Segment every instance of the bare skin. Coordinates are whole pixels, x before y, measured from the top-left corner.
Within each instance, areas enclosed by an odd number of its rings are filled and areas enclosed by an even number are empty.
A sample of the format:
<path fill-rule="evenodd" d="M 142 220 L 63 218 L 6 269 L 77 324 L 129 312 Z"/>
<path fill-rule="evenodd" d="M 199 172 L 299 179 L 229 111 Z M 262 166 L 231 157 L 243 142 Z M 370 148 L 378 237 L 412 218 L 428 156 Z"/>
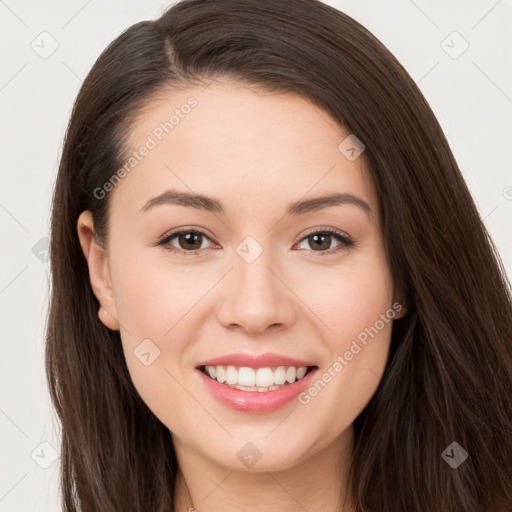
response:
<path fill-rule="evenodd" d="M 129 143 L 131 152 L 142 146 L 150 134 L 157 143 L 110 192 L 110 233 L 104 249 L 93 239 L 94 223 L 89 211 L 81 213 L 77 228 L 90 271 L 91 285 L 100 303 L 99 317 L 108 329 L 120 330 L 126 361 L 136 389 L 151 410 L 171 431 L 180 467 L 175 493 L 178 512 L 194 507 L 199 512 L 263 511 L 354 512 L 353 496 L 344 493 L 348 462 L 354 443 L 353 422 L 375 393 L 387 362 L 392 323 L 389 319 L 353 357 L 346 356 L 359 334 L 377 322 L 400 298 L 394 285 L 384 252 L 376 194 L 364 171 L 362 157 L 351 160 L 337 147 L 349 135 L 328 114 L 300 96 L 256 91 L 236 83 L 215 81 L 210 86 L 163 92 L 149 102 L 135 122 Z M 305 404 L 295 400 L 270 413 L 238 412 L 219 402 L 206 390 L 196 366 L 200 361 L 235 352 L 258 354 L 270 352 L 316 362 L 319 376 L 332 375 L 326 385 Z M 217 199 L 224 206 L 224 214 L 173 204 L 161 204 L 141 212 L 147 201 L 170 189 L 198 193 Z M 349 202 L 297 215 L 284 215 L 289 203 L 334 193 L 350 194 L 365 202 L 371 211 Z M 192 96 L 198 102 L 161 141 L 155 137 L 155 129 Z M 203 233 L 193 251 L 179 235 L 167 243 L 176 253 L 156 243 L 174 228 Z M 133 353 L 145 338 L 161 351 L 150 365 L 143 364 Z M 263 251 L 249 264 L 236 250 L 249 235 Z M 249 441 L 263 454 L 254 466 L 246 468 L 237 455 Z M 332 235 L 314 244 L 311 234 L 337 229 L 355 243 L 347 247 Z M 339 355 L 345 362 L 341 371 L 332 370 Z M 404 316 L 404 306 L 393 317 Z"/>

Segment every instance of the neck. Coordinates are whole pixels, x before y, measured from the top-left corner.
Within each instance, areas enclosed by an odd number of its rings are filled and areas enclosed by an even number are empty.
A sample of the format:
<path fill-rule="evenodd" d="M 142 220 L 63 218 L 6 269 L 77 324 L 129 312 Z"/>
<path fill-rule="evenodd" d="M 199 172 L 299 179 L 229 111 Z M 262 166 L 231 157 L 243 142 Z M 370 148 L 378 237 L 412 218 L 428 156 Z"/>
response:
<path fill-rule="evenodd" d="M 348 463 L 353 447 L 354 435 L 352 425 L 332 443 L 323 447 L 303 461 L 284 470 L 274 471 L 242 471 L 219 465 L 207 457 L 194 451 L 173 436 L 179 466 L 174 495 L 176 512 L 212 512 L 220 510 L 224 512 L 237 512 L 241 510 L 249 510 L 253 512 L 266 512 L 270 510 L 279 510 L 283 512 L 294 512 L 305 510 L 309 512 L 355 512 L 351 495 L 345 492 L 348 475 Z"/>

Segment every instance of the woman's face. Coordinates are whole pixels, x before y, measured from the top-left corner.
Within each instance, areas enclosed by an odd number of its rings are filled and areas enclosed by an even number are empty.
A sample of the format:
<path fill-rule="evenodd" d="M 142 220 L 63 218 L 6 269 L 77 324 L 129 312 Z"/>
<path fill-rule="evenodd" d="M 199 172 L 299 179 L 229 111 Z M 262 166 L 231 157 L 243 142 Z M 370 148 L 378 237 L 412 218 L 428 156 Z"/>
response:
<path fill-rule="evenodd" d="M 149 103 L 133 125 L 125 169 L 94 194 L 110 194 L 110 230 L 105 252 L 91 240 L 92 219 L 86 211 L 78 222 L 82 246 L 88 259 L 92 286 L 104 309 L 99 316 L 107 327 L 120 330 L 127 365 L 136 389 L 153 413 L 169 428 L 176 443 L 196 454 L 233 469 L 286 470 L 349 434 L 352 423 L 375 392 L 386 365 L 393 319 L 402 315 L 398 306 L 380 232 L 377 196 L 363 173 L 361 150 L 365 150 L 325 112 L 298 95 L 256 91 L 235 83 L 214 81 L 210 86 L 163 93 Z M 270 390 L 240 390 L 214 380 L 202 371 L 205 363 L 219 380 L 264 388 L 278 386 Z M 294 384 L 297 371 L 302 366 L 315 367 Z M 182 235 L 169 236 L 174 230 L 184 230 Z"/>

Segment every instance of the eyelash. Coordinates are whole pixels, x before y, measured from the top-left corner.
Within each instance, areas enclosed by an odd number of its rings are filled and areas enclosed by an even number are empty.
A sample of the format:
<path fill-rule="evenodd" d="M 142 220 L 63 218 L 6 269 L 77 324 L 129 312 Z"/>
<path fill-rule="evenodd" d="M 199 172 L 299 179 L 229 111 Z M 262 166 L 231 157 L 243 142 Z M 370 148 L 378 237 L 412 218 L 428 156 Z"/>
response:
<path fill-rule="evenodd" d="M 308 250 L 308 252 L 313 253 L 317 256 L 322 256 L 332 254 L 344 249 L 347 249 L 355 245 L 354 241 L 342 232 L 329 227 L 328 229 L 317 229 L 305 234 L 298 242 L 298 244 L 310 236 L 317 234 L 330 235 L 337 239 L 340 243 L 340 246 L 324 251 L 320 251 Z M 163 236 L 156 245 L 158 246 L 162 246 L 171 253 L 179 253 L 185 255 L 195 255 L 204 249 L 192 251 L 186 251 L 170 245 L 170 241 L 180 234 L 191 234 L 200 235 L 210 240 L 210 237 L 203 232 L 198 230 L 185 228 L 174 231 Z"/>

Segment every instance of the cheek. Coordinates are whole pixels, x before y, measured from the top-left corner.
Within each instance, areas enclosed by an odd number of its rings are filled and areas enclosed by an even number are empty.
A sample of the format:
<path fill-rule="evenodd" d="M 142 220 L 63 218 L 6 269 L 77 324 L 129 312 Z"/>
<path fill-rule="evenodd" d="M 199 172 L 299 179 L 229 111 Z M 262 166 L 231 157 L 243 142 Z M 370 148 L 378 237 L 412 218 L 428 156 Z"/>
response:
<path fill-rule="evenodd" d="M 165 261 L 150 260 L 148 252 L 131 251 L 128 256 L 126 251 L 119 251 L 123 256 L 118 259 L 112 273 L 117 314 L 121 327 L 121 336 L 126 362 L 134 383 L 141 396 L 155 414 L 166 407 L 160 402 L 172 396 L 178 401 L 168 405 L 173 407 L 183 398 L 186 405 L 186 400 L 178 383 L 171 376 L 178 376 L 179 368 L 188 345 L 195 335 L 197 328 L 197 313 L 205 303 L 205 296 L 218 280 L 207 265 L 201 268 L 196 265 L 172 265 Z M 141 354 L 148 354 L 145 360 L 153 361 L 147 367 Z"/>
<path fill-rule="evenodd" d="M 211 286 L 212 280 L 211 274 L 203 276 L 197 266 L 178 266 L 148 258 L 147 252 L 142 251 L 139 253 L 133 252 L 130 256 L 122 258 L 113 275 L 115 301 L 119 320 L 126 327 L 126 331 L 136 333 L 145 337 L 161 340 L 186 315 L 201 298 Z"/>
<path fill-rule="evenodd" d="M 172 411 L 183 410 L 190 406 L 190 397 L 181 387 L 182 377 L 176 369 L 193 331 L 193 314 L 191 310 L 205 292 L 199 288 L 191 275 L 187 275 L 188 270 L 174 268 L 144 259 L 144 254 L 132 251 L 129 256 L 124 256 L 118 259 L 112 274 L 117 312 L 121 327 L 121 338 L 127 367 L 137 392 L 152 412 L 166 425 L 175 427 Z"/>
<path fill-rule="evenodd" d="M 392 280 L 386 263 L 375 256 L 357 260 L 353 265 L 349 265 L 335 269 L 325 269 L 319 268 L 312 280 L 311 272 L 303 273 L 303 277 L 296 281 L 295 291 L 303 301 L 319 320 L 318 325 L 322 330 L 319 334 L 321 338 L 328 339 L 333 348 L 342 349 L 347 341 L 355 337 L 363 330 L 372 325 L 379 319 L 379 315 L 384 313 L 391 307 L 393 290 Z"/>
<path fill-rule="evenodd" d="M 314 286 L 310 286 L 306 301 L 309 308 L 317 314 L 322 322 L 317 322 L 328 356 L 322 360 L 322 367 L 317 379 L 303 397 L 302 403 L 306 404 L 310 402 L 318 418 L 323 418 L 330 426 L 330 433 L 334 435 L 353 421 L 367 404 L 377 389 L 386 365 L 389 349 L 392 325 L 395 312 L 392 306 L 393 298 L 393 282 L 386 263 L 380 257 L 374 256 L 364 261 L 359 260 L 357 265 L 338 270 L 330 275 L 319 273 L 314 281 Z"/>

